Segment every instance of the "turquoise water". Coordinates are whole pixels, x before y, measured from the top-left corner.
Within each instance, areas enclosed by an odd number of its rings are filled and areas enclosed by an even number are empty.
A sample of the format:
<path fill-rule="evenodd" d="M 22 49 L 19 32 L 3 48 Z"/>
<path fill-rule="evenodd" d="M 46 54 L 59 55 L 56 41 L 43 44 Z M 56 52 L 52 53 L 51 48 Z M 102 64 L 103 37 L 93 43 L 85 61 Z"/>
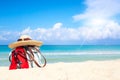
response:
<path fill-rule="evenodd" d="M 82 45 L 84 46 L 78 45 L 42 45 L 44 46 L 40 47 L 40 50 L 42 54 L 46 57 L 48 63 L 64 62 L 78 62 L 92 60 L 109 60 L 120 59 L 120 46 L 118 45 L 107 46 L 97 45 Z M 10 51 L 12 50 L 10 49 L 9 49 L 7 45 L 0 45 L 0 66 L 9 66 L 8 56 Z"/>

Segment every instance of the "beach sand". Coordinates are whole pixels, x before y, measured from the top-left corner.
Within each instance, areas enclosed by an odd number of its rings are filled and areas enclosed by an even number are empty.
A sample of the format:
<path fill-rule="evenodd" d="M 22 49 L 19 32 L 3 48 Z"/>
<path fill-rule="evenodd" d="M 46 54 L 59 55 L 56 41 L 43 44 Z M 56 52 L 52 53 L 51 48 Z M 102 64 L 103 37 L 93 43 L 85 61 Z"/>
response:
<path fill-rule="evenodd" d="M 46 67 L 42 68 L 36 68 L 24 69 L 12 70 L 8 70 L 8 67 L 0 67 L 0 80 L 120 80 L 120 60 L 113 60 L 109 61 L 92 61 L 78 62 L 68 63 L 58 62 L 60 63 L 47 64 Z"/>

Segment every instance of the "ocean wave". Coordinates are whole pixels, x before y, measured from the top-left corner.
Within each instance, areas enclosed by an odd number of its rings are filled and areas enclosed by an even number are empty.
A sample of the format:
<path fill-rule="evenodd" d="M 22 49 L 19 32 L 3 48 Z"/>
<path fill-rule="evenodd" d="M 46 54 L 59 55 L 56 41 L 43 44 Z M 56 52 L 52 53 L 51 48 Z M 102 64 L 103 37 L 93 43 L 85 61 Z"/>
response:
<path fill-rule="evenodd" d="M 107 54 L 120 54 L 120 51 L 86 51 L 82 52 L 42 52 L 43 55 L 84 55 L 84 54 L 86 55 L 89 54 L 87 55 L 92 54 L 104 54 L 102 55 Z"/>
<path fill-rule="evenodd" d="M 7 60 L 9 59 L 7 58 L 0 58 L 0 61 Z"/>

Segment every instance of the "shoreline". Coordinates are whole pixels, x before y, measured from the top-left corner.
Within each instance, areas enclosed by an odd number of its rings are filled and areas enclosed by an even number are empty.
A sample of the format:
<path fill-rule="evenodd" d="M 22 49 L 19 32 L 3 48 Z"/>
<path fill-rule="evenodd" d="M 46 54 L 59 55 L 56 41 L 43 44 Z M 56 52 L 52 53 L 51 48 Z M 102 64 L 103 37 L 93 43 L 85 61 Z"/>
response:
<path fill-rule="evenodd" d="M 62 62 L 49 64 L 45 65 L 47 66 L 43 68 L 37 68 L 37 67 L 35 68 L 23 69 L 11 70 L 7 70 L 10 68 L 6 67 L 0 67 L 0 79 L 3 80 L 120 80 L 120 75 L 119 77 L 120 71 L 120 59 L 116 59 L 118 60 L 100 61 L 93 61 L 77 62 L 66 63 Z"/>

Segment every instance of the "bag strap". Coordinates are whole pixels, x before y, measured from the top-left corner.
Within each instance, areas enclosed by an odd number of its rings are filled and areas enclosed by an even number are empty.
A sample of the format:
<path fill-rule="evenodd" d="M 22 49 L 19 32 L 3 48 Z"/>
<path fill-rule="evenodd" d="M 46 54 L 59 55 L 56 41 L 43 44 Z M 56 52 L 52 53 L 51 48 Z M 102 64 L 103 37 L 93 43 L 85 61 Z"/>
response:
<path fill-rule="evenodd" d="M 30 54 L 26 51 L 25 51 L 28 55 L 33 62 L 34 60 L 34 62 L 37 66 L 41 68 L 45 67 L 47 62 L 45 58 L 40 52 L 37 48 L 34 47 L 39 53 L 43 58 L 45 62 L 43 66 L 40 65 L 34 58 L 34 54 L 31 49 L 31 47 L 28 47 L 28 51 L 29 50 L 31 54 Z"/>
<path fill-rule="evenodd" d="M 39 53 L 43 58 L 45 62 L 43 66 L 41 66 L 37 63 L 35 62 L 37 66 L 43 68 L 41 67 L 45 67 L 47 62 L 46 59 L 37 48 L 34 47 Z"/>

